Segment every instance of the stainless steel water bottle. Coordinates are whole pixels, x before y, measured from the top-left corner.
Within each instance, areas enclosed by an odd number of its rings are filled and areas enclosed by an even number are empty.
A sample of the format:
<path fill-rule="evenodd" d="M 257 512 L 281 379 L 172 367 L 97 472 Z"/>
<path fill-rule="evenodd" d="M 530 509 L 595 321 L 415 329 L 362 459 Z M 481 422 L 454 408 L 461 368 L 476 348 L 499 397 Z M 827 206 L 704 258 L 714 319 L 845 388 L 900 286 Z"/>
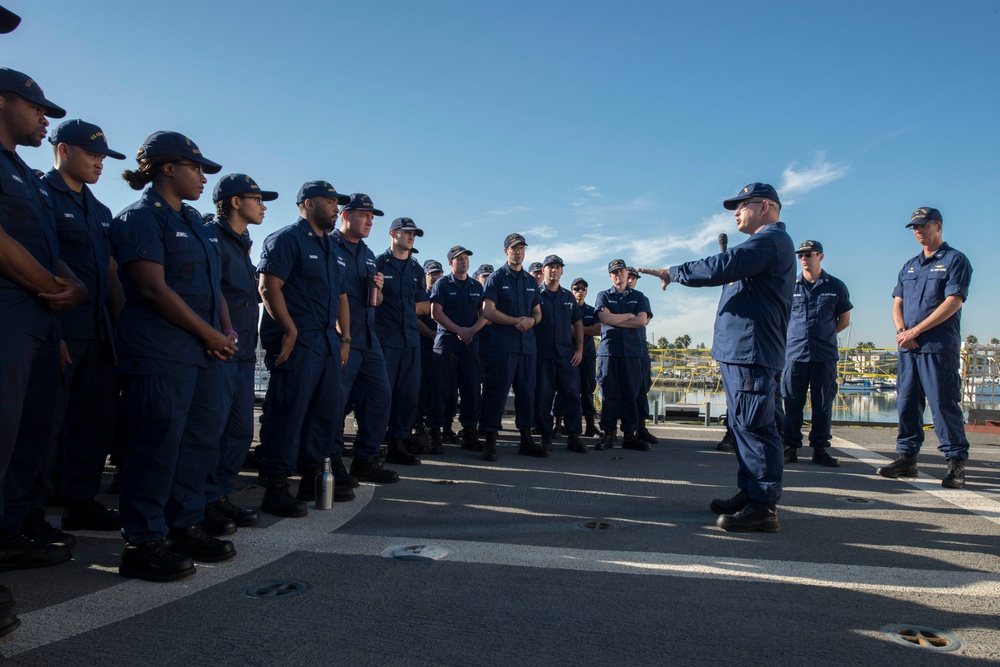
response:
<path fill-rule="evenodd" d="M 316 487 L 315 504 L 317 510 L 332 510 L 334 489 L 334 477 L 332 471 L 330 458 L 324 458 L 322 470 L 317 473 L 315 480 Z"/>

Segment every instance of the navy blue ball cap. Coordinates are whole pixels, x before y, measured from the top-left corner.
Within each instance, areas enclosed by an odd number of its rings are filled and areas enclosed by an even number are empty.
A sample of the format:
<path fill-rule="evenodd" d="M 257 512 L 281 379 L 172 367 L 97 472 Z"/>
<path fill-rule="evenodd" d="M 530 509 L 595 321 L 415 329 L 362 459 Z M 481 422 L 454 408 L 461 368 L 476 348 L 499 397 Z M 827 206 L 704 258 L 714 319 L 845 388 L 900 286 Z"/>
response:
<path fill-rule="evenodd" d="M 213 201 L 217 202 L 229 199 L 230 197 L 251 194 L 259 194 L 263 201 L 272 201 L 278 198 L 278 192 L 261 190 L 256 182 L 246 174 L 228 174 L 220 178 L 213 189 Z"/>
<path fill-rule="evenodd" d="M 201 165 L 204 172 L 208 174 L 215 174 L 221 172 L 222 166 L 204 157 L 196 144 L 189 138 L 179 132 L 171 131 L 157 131 L 146 138 L 141 148 L 144 157 L 150 158 L 164 156 L 173 156 L 190 160 Z"/>
<path fill-rule="evenodd" d="M 494 267 L 489 264 L 483 264 L 479 266 L 474 275 L 474 277 L 478 277 L 482 275 L 491 275 L 494 271 Z"/>
<path fill-rule="evenodd" d="M 796 251 L 796 254 L 806 253 L 808 252 L 823 253 L 823 247 L 820 242 L 813 240 L 806 240 L 801 243 Z"/>
<path fill-rule="evenodd" d="M 395 219 L 394 219 L 390 225 L 390 231 L 400 230 L 403 231 L 410 231 L 415 232 L 416 236 L 421 237 L 424 235 L 423 230 L 419 229 L 413 220 L 407 217 L 400 217 Z"/>
<path fill-rule="evenodd" d="M 343 208 L 344 211 L 355 210 L 371 211 L 374 216 L 383 216 L 384 212 L 375 208 L 371 199 L 367 194 L 361 193 L 352 193 L 348 203 Z"/>
<path fill-rule="evenodd" d="M 455 258 L 463 254 L 469 255 L 469 256 L 473 255 L 473 252 L 459 245 L 455 245 L 449 250 L 447 254 L 447 258 L 449 262 Z"/>
<path fill-rule="evenodd" d="M 530 264 L 527 269 L 529 273 L 533 273 L 542 270 L 543 266 L 541 262 L 536 261 Z"/>
<path fill-rule="evenodd" d="M 423 264 L 423 269 L 426 273 L 443 272 L 443 268 L 441 263 L 435 260 L 426 260 Z"/>
<path fill-rule="evenodd" d="M 109 149 L 106 138 L 100 126 L 78 119 L 62 121 L 49 136 L 48 141 L 55 146 L 61 143 L 82 148 L 87 151 L 120 160 L 125 159 L 126 155 Z"/>
<path fill-rule="evenodd" d="M 736 196 L 724 200 L 723 205 L 726 210 L 734 210 L 739 206 L 740 202 L 750 199 L 757 198 L 768 199 L 780 204 L 777 192 L 771 185 L 757 182 L 758 183 L 752 183 L 742 188 Z"/>
<path fill-rule="evenodd" d="M 638 279 L 642 277 L 641 276 L 638 271 L 634 267 L 630 266 L 626 266 L 627 272 L 630 277 L 634 276 Z"/>
<path fill-rule="evenodd" d="M 58 119 L 66 116 L 66 111 L 46 98 L 40 86 L 26 74 L 3 66 L 0 70 L 0 91 L 12 92 L 45 108 L 45 116 Z"/>
<path fill-rule="evenodd" d="M 527 244 L 524 236 L 518 233 L 512 233 L 507 236 L 504 241 L 504 250 L 505 250 L 515 245 L 520 244 L 527 246 Z"/>
<path fill-rule="evenodd" d="M 557 264 L 561 266 L 565 266 L 565 264 L 559 256 L 554 254 L 549 254 L 551 255 L 546 256 L 541 264 L 542 268 L 543 268 L 552 264 Z"/>
<path fill-rule="evenodd" d="M 578 277 L 573 280 L 570 287 L 574 287 L 578 284 L 582 283 L 584 286 L 589 288 L 589 284 L 584 278 L 580 277 Z"/>
<path fill-rule="evenodd" d="M 297 194 L 296 200 L 296 204 L 300 204 L 307 199 L 315 197 L 324 197 L 336 199 L 339 205 L 347 204 L 350 200 L 350 196 L 338 193 L 332 184 L 326 181 L 318 180 L 313 180 L 303 184 Z"/>
<path fill-rule="evenodd" d="M 0 7 L 0 34 L 4 34 L 12 32 L 21 23 L 21 17 L 7 9 L 1 6 Z"/>
<path fill-rule="evenodd" d="M 908 228 L 918 225 L 925 224 L 932 221 L 938 221 L 943 223 L 943 219 L 939 210 L 929 207 L 919 207 L 911 215 L 910 222 L 905 226 Z"/>
<path fill-rule="evenodd" d="M 608 272 L 609 274 L 619 269 L 627 269 L 627 263 L 622 259 L 615 259 L 608 263 Z"/>

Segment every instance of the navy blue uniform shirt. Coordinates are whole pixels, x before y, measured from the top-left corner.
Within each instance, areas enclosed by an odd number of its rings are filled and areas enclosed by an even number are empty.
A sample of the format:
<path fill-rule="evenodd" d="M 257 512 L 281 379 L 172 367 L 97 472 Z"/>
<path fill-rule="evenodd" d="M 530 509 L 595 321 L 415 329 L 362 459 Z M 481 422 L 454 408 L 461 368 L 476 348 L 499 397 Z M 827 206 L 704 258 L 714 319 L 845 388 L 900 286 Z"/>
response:
<path fill-rule="evenodd" d="M 594 307 L 584 303 L 584 305 L 579 307 L 581 312 L 584 328 L 591 326 L 599 322 L 596 316 L 596 312 Z M 593 336 L 584 334 L 584 338 L 583 355 L 585 359 L 590 358 L 595 358 L 597 353 Z"/>
<path fill-rule="evenodd" d="M 5 232 L 19 243 L 46 269 L 57 275 L 59 250 L 50 194 L 31 169 L 17 154 L 0 145 L 0 224 Z M 0 275 L 0 330 L 27 333 L 45 341 L 60 334 L 56 317 L 44 302 L 32 292 Z"/>
<path fill-rule="evenodd" d="M 59 256 L 88 290 L 88 296 L 79 306 L 60 313 L 62 337 L 95 340 L 107 338 L 113 330 L 108 309 L 109 290 L 108 285 L 108 271 L 112 248 L 108 237 L 112 218 L 111 210 L 96 199 L 89 187 L 84 184 L 80 193 L 71 190 L 57 171 L 53 168 L 42 179 L 49 190 L 53 204 L 59 247 Z"/>
<path fill-rule="evenodd" d="M 268 274 L 284 281 L 282 291 L 288 312 L 298 332 L 296 342 L 321 355 L 340 353 L 340 338 L 336 330 L 340 296 L 344 291 L 344 267 L 328 235 L 317 235 L 305 219 L 299 218 L 295 223 L 273 233 L 265 239 L 258 267 L 258 272 Z M 266 345 L 279 345 L 284 331 L 265 309 L 260 328 L 262 342 Z"/>
<path fill-rule="evenodd" d="M 506 262 L 488 277 L 484 289 L 483 298 L 493 301 L 497 310 L 511 317 L 531 317 L 534 306 L 540 303 L 536 279 L 524 269 L 514 272 Z M 510 352 L 526 354 L 536 353 L 535 337 L 533 327 L 524 332 L 518 331 L 513 325 L 499 325 L 495 323 L 491 324 L 490 352 Z"/>
<path fill-rule="evenodd" d="M 375 310 L 375 328 L 380 343 L 383 347 L 404 348 L 417 347 L 420 343 L 415 304 L 427 301 L 427 295 L 425 287 L 425 274 L 421 266 L 412 257 L 405 260 L 398 260 L 392 256 L 391 250 L 387 250 L 376 259 L 376 272 L 384 273 L 384 281 L 382 290 L 383 300 Z"/>
<path fill-rule="evenodd" d="M 725 252 L 702 260 L 693 261 L 670 268 L 670 281 L 694 287 L 723 286 L 714 327 L 713 359 L 729 364 L 760 365 L 777 370 L 784 367 L 786 334 L 796 271 L 795 248 L 781 221 L 764 226 L 746 240 Z"/>
<path fill-rule="evenodd" d="M 539 289 L 542 319 L 535 328 L 537 351 L 540 358 L 570 357 L 575 353 L 576 347 L 572 338 L 572 325 L 582 318 L 582 313 L 570 291 L 562 287 L 554 291 L 548 290 L 543 284 Z"/>
<path fill-rule="evenodd" d="M 620 328 L 602 323 L 602 333 L 597 352 L 598 356 L 635 357 L 643 357 L 647 353 L 643 343 L 643 333 L 646 328 Z M 605 309 L 612 314 L 634 314 L 645 312 L 649 318 L 653 316 L 648 298 L 638 290 L 627 288 L 620 293 L 613 287 L 607 290 L 599 292 L 595 304 L 595 315 Z"/>
<path fill-rule="evenodd" d="M 364 351 L 378 344 L 379 340 L 375 328 L 375 307 L 367 307 L 368 276 L 377 273 L 375 256 L 362 240 L 356 243 L 350 243 L 341 235 L 339 229 L 333 231 L 329 236 L 340 259 L 344 273 L 344 290 L 347 295 L 350 308 L 351 334 L 351 348 Z"/>
<path fill-rule="evenodd" d="M 196 314 L 213 327 L 221 331 L 219 316 L 221 292 L 221 252 L 218 240 L 213 231 L 205 226 L 201 214 L 191 206 L 183 204 L 177 212 L 152 188 L 147 188 L 139 200 L 122 210 L 112 222 L 110 237 L 114 254 L 121 269 L 119 275 L 125 298 L 118 331 L 119 371 L 126 373 L 134 371 L 133 365 L 140 359 L 153 359 L 207 366 L 215 361 L 206 355 L 204 343 L 195 335 L 167 320 L 142 298 L 127 269 L 128 264 L 135 261 L 151 261 L 163 266 L 165 282 Z"/>
<path fill-rule="evenodd" d="M 923 252 L 906 262 L 898 275 L 898 279 L 892 295 L 903 299 L 904 326 L 912 328 L 928 317 L 950 295 L 960 295 L 963 300 L 967 299 L 973 269 L 965 255 L 944 243 L 931 257 L 924 257 Z M 907 352 L 922 353 L 958 352 L 961 344 L 960 333 L 961 308 L 955 314 L 940 324 L 918 336 L 916 340 L 919 347 Z"/>
<path fill-rule="evenodd" d="M 436 281 L 430 293 L 430 301 L 440 305 L 444 313 L 457 327 L 472 327 L 478 321 L 480 314 L 480 306 L 483 294 L 483 287 L 478 281 L 468 276 L 464 281 L 457 280 L 452 273 Z M 436 323 L 436 335 L 434 341 L 434 349 L 452 351 L 467 348 L 466 344 L 459 340 L 455 334 L 447 330 L 440 324 Z M 470 346 L 478 346 L 481 330 L 476 335 Z"/>
<path fill-rule="evenodd" d="M 846 284 L 822 270 L 819 279 L 811 285 L 800 272 L 795 282 L 786 341 L 786 361 L 817 362 L 836 361 L 839 357 L 836 336 L 836 325 L 840 315 L 853 309 Z"/>
<path fill-rule="evenodd" d="M 247 230 L 238 235 L 226 220 L 216 217 L 209 225 L 219 241 L 222 254 L 222 293 L 226 300 L 232 328 L 237 333 L 239 350 L 234 358 L 241 361 L 255 359 L 258 336 L 259 306 L 260 300 L 256 270 L 249 256 L 252 245 L 252 241 Z"/>

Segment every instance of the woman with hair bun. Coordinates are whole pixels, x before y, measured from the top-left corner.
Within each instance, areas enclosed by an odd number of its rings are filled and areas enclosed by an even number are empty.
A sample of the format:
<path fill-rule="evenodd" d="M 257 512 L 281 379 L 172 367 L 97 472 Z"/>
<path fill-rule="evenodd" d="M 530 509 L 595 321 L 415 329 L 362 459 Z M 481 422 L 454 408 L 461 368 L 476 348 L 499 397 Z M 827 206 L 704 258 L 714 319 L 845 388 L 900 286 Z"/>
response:
<path fill-rule="evenodd" d="M 236 556 L 232 543 L 210 537 L 201 526 L 205 508 L 204 481 L 217 461 L 221 423 L 222 362 L 232 357 L 237 349 L 221 287 L 221 255 L 216 237 L 194 208 L 182 202 L 200 198 L 208 175 L 220 172 L 221 166 L 203 157 L 195 143 L 177 132 L 160 131 L 149 136 L 137 153 L 138 169 L 123 171 L 123 177 L 136 191 L 146 188 L 139 200 L 123 210 L 112 223 L 111 239 L 125 297 L 119 328 L 118 371 L 124 380 L 124 402 L 128 431 L 119 502 L 125 546 L 118 572 L 123 576 L 155 581 L 174 581 L 196 573 L 192 561 L 219 562 Z"/>

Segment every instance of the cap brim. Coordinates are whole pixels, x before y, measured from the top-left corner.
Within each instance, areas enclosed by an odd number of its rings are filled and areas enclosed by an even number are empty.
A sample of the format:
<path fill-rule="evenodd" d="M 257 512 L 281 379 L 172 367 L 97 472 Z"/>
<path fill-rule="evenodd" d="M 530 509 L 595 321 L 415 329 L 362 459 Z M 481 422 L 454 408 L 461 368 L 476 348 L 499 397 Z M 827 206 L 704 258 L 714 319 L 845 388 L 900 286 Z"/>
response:
<path fill-rule="evenodd" d="M 916 218 L 918 219 L 913 219 L 904 227 L 909 228 L 916 226 L 922 225 L 933 222 L 941 222 L 940 220 L 925 218 Z"/>
<path fill-rule="evenodd" d="M 0 34 L 10 33 L 17 28 L 21 21 L 21 17 L 7 9 L 3 7 L 0 7 Z"/>
<path fill-rule="evenodd" d="M 384 216 L 384 212 L 380 210 L 376 209 L 372 208 L 374 209 L 369 209 L 375 217 L 376 216 L 380 217 Z"/>
<path fill-rule="evenodd" d="M 212 161 L 202 157 L 190 158 L 190 159 L 202 165 L 204 173 L 212 175 L 219 173 L 222 169 L 222 166 Z"/>
<path fill-rule="evenodd" d="M 107 149 L 102 153 L 106 156 L 118 160 L 122 160 L 127 159 L 125 155 L 111 149 Z"/>
<path fill-rule="evenodd" d="M 275 201 L 278 197 L 278 193 L 271 191 L 260 191 L 261 197 L 263 201 Z"/>
<path fill-rule="evenodd" d="M 743 195 L 724 200 L 723 205 L 726 210 L 735 210 L 740 202 L 753 198 L 753 195 Z"/>
<path fill-rule="evenodd" d="M 45 107 L 45 115 L 48 117 L 58 119 L 64 118 L 68 113 L 62 108 L 43 97 L 37 96 L 28 97 L 18 92 L 23 97 L 40 105 Z"/>

